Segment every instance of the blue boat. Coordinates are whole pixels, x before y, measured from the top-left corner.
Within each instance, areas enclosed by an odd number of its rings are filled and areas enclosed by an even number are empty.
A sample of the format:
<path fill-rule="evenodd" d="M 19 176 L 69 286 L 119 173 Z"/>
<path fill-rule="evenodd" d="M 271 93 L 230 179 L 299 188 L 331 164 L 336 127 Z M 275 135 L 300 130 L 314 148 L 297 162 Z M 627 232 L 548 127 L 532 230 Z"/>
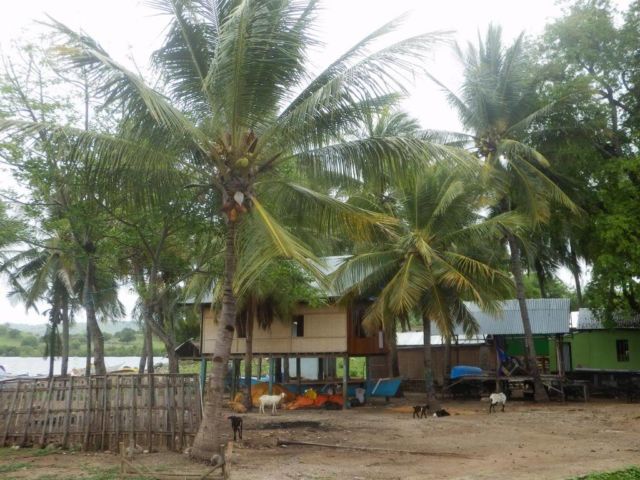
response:
<path fill-rule="evenodd" d="M 394 377 L 392 378 L 386 378 L 374 379 L 365 381 L 363 386 L 365 389 L 365 397 L 392 397 L 396 395 L 402 381 L 402 377 Z M 356 388 L 363 388 L 356 385 L 351 385 L 348 389 L 348 396 L 355 396 Z"/>
<path fill-rule="evenodd" d="M 473 366 L 458 365 L 453 367 L 452 366 L 450 377 L 453 380 L 463 377 L 470 376 L 479 376 L 483 375 L 483 371 L 481 368 Z"/>

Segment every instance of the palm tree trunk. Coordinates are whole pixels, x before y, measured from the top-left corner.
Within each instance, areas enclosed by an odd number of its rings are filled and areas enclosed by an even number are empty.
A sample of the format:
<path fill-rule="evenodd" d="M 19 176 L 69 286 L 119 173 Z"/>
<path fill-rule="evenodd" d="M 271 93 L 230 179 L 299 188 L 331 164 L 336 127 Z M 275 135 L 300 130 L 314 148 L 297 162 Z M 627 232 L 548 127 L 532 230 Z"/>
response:
<path fill-rule="evenodd" d="M 549 401 L 548 395 L 543 385 L 538 367 L 532 331 L 527 307 L 520 254 L 520 250 L 514 235 L 508 231 L 507 236 L 510 252 L 510 257 L 511 269 L 516 285 L 516 292 L 521 314 L 525 338 L 525 346 L 526 358 L 528 365 L 528 369 L 534 380 L 535 396 L 535 401 Z"/>
<path fill-rule="evenodd" d="M 255 299 L 252 295 L 250 308 L 246 318 L 246 325 L 245 329 L 246 333 L 245 344 L 246 345 L 244 358 L 245 366 L 245 372 L 244 372 L 246 391 L 245 405 L 248 411 L 252 410 L 253 406 L 252 399 L 252 389 L 251 384 L 253 356 L 252 347 L 253 327 L 255 308 Z"/>
<path fill-rule="evenodd" d="M 66 377 L 68 374 L 69 343 L 69 306 L 68 297 L 65 297 L 62 309 L 62 348 L 61 371 L 61 376 Z"/>
<path fill-rule="evenodd" d="M 152 328 L 150 323 L 153 319 L 150 319 L 148 314 L 146 314 L 145 323 L 144 333 L 145 337 L 146 355 L 147 367 L 147 373 L 152 374 L 154 373 L 154 366 L 153 345 L 153 341 Z M 146 306 L 144 310 L 147 310 Z"/>
<path fill-rule="evenodd" d="M 540 290 L 540 294 L 541 298 L 547 298 L 546 288 L 545 286 L 546 278 L 543 266 L 540 260 L 537 257 L 534 262 L 535 266 L 538 283 Z"/>
<path fill-rule="evenodd" d="M 143 344 L 141 353 L 140 358 L 138 372 L 140 374 L 144 374 L 147 360 L 147 352 L 148 350 L 146 333 L 143 337 Z"/>
<path fill-rule="evenodd" d="M 432 359 L 431 340 L 431 322 L 427 315 L 424 312 L 422 316 L 423 328 L 423 360 L 425 384 L 426 402 L 430 409 L 433 410 L 440 408 L 439 407 L 435 394 L 434 379 Z"/>
<path fill-rule="evenodd" d="M 89 322 L 87 320 L 86 327 L 86 355 L 85 376 L 89 377 L 91 374 L 92 349 L 91 334 L 91 330 L 89 326 Z"/>
<path fill-rule="evenodd" d="M 91 337 L 93 345 L 93 362 L 96 375 L 106 375 L 106 369 L 104 359 L 104 340 L 99 326 L 97 320 L 95 306 L 95 266 L 92 259 L 88 258 L 87 263 L 83 296 L 83 301 L 86 314 L 87 324 Z"/>
<path fill-rule="evenodd" d="M 55 341 L 56 331 L 55 324 L 52 324 L 49 330 L 49 340 L 48 338 L 49 344 L 49 371 L 48 378 L 53 378 L 54 374 L 54 370 L 55 348 Z"/>
<path fill-rule="evenodd" d="M 169 344 L 165 344 L 167 352 L 168 361 L 169 365 L 169 373 L 174 374 L 179 374 L 179 360 L 177 355 L 175 351 L 175 343 L 170 340 Z"/>
<path fill-rule="evenodd" d="M 220 441 L 220 435 L 226 423 L 222 413 L 222 409 L 224 389 L 224 381 L 235 328 L 236 312 L 236 299 L 233 289 L 233 281 L 235 273 L 236 263 L 235 249 L 236 227 L 235 222 L 228 222 L 225 243 L 225 256 L 222 305 L 219 326 L 217 330 L 212 364 L 212 369 L 206 391 L 203 412 L 203 417 L 192 447 L 191 456 L 196 459 L 203 460 L 210 460 L 212 456 L 218 452 Z"/>
<path fill-rule="evenodd" d="M 397 320 L 393 320 L 388 322 L 388 326 L 385 330 L 385 335 L 389 351 L 387 359 L 387 363 L 388 375 L 391 377 L 399 377 L 399 365 L 397 345 Z"/>
<path fill-rule="evenodd" d="M 576 296 L 578 304 L 578 308 L 582 307 L 583 303 L 581 286 L 580 273 L 580 268 L 578 262 L 574 244 L 574 241 L 570 239 L 570 269 L 574 278 L 576 292 Z"/>
<path fill-rule="evenodd" d="M 443 380 L 446 385 L 448 381 L 451 368 L 451 337 L 447 336 L 445 340 L 444 350 L 443 355 L 444 353 L 443 362 Z"/>

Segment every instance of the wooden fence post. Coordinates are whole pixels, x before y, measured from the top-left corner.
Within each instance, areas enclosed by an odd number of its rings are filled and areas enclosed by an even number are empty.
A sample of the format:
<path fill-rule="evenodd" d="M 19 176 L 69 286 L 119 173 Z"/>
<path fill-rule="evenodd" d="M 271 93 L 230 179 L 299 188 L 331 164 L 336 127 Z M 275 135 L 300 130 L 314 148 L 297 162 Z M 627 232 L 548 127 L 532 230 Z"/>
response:
<path fill-rule="evenodd" d="M 153 439 L 152 427 L 153 423 L 153 414 L 154 396 L 154 384 L 153 375 L 149 373 L 147 376 L 147 383 L 148 393 L 147 397 L 148 407 L 148 414 L 147 435 L 148 449 L 150 453 L 152 451 Z"/>
<path fill-rule="evenodd" d="M 0 444 L 2 447 L 6 446 L 6 442 L 10 426 L 11 421 L 15 410 L 16 402 L 19 392 L 22 381 L 18 380 L 11 403 L 7 418 L 4 432 L 2 440 Z"/>
<path fill-rule="evenodd" d="M 32 412 L 33 402 L 35 394 L 37 384 L 37 380 L 32 381 L 32 388 L 30 392 L 29 402 L 27 403 L 29 404 L 27 412 L 27 416 L 25 422 L 24 431 L 21 443 L 21 445 L 25 445 L 27 440 L 29 423 L 31 418 Z"/>
<path fill-rule="evenodd" d="M 65 412 L 63 438 L 62 442 L 63 448 L 67 448 L 68 444 L 70 424 L 71 410 L 73 395 L 73 389 L 74 377 L 70 376 L 65 378 L 68 383 L 68 388 L 66 392 L 67 397 L 65 399 L 66 403 Z"/>
<path fill-rule="evenodd" d="M 129 418 L 130 422 L 130 437 L 129 441 L 130 445 L 130 456 L 132 456 L 135 449 L 136 443 L 136 433 L 135 426 L 136 428 L 137 406 L 137 385 L 139 378 L 138 374 L 132 377 L 132 390 L 131 388 L 132 395 L 131 406 Z"/>
<path fill-rule="evenodd" d="M 120 445 L 120 420 L 121 408 L 120 404 L 121 390 L 120 392 L 121 376 L 116 374 L 116 388 L 115 397 L 114 418 L 114 432 L 115 434 L 114 445 Z"/>
<path fill-rule="evenodd" d="M 104 451 L 105 443 L 105 439 L 107 424 L 107 410 L 108 390 L 109 380 L 107 375 L 105 374 L 103 383 L 102 402 L 101 432 L 100 449 Z"/>
<path fill-rule="evenodd" d="M 83 446 L 83 450 L 86 451 L 88 450 L 90 434 L 91 433 L 92 415 L 91 411 L 92 409 L 92 377 L 87 375 L 86 379 L 87 395 L 85 398 L 85 404 L 86 408 L 84 418 L 85 418 Z"/>
<path fill-rule="evenodd" d="M 44 416 L 43 426 L 42 431 L 40 438 L 39 443 L 40 448 L 43 448 L 45 444 L 46 430 L 48 423 L 50 412 L 51 401 L 54 382 L 54 376 L 49 377 L 49 384 L 47 392 L 47 401 L 46 412 Z"/>

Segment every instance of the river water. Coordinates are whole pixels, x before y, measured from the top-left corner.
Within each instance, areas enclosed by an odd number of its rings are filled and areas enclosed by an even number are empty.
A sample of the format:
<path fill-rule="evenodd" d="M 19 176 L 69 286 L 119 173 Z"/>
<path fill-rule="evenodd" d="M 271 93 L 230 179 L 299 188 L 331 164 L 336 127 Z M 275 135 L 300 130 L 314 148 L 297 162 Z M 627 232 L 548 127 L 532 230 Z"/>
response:
<path fill-rule="evenodd" d="M 49 370 L 49 359 L 40 357 L 0 357 L 0 365 L 3 366 L 7 374 L 16 375 L 26 374 L 32 376 L 47 375 Z M 133 367 L 137 368 L 139 363 L 139 357 L 105 357 L 105 363 L 108 370 L 117 369 L 125 367 Z M 86 362 L 86 357 L 69 357 L 69 371 L 77 368 L 82 369 L 83 375 Z M 59 374 L 60 370 L 61 358 L 55 358 L 54 370 L 55 374 Z M 154 357 L 154 364 L 168 364 L 167 358 L 158 357 Z M 2 375 L 2 369 L 0 369 L 0 378 Z"/>

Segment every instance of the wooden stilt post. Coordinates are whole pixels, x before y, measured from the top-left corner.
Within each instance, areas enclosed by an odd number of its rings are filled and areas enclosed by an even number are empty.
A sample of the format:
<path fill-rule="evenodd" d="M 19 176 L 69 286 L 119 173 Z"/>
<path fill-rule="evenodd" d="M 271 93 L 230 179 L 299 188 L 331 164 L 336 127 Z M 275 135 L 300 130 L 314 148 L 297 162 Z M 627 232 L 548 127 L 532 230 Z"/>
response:
<path fill-rule="evenodd" d="M 298 389 L 298 394 L 302 396 L 303 393 L 301 389 L 301 383 L 302 379 L 301 370 L 301 359 L 300 357 L 296 357 L 296 370 Z"/>
<path fill-rule="evenodd" d="M 348 392 L 349 368 L 349 358 L 348 354 L 344 356 L 343 363 L 343 409 L 349 409 L 348 400 L 349 399 Z"/>
<path fill-rule="evenodd" d="M 499 378 L 501 365 L 497 342 L 497 336 L 494 335 L 493 339 L 494 349 L 496 359 L 495 382 L 495 392 L 501 392 L 501 384 Z M 457 341 L 456 344 L 457 347 Z"/>
<path fill-rule="evenodd" d="M 284 369 L 283 376 L 283 383 L 288 383 L 290 380 L 290 360 L 288 355 L 285 355 L 282 360 L 283 360 L 283 371 Z"/>
<path fill-rule="evenodd" d="M 236 376 L 237 370 L 237 363 L 236 359 L 232 359 L 231 362 L 231 378 L 230 397 L 232 401 L 234 399 L 237 392 L 237 374 Z"/>
<path fill-rule="evenodd" d="M 557 334 L 555 343 L 556 345 L 556 354 L 557 372 L 560 377 L 564 377 L 565 373 L 564 364 L 563 352 L 562 343 L 562 336 Z"/>
<path fill-rule="evenodd" d="M 274 360 L 273 356 L 269 356 L 269 375 L 268 390 L 268 394 L 271 395 L 273 394 L 274 368 Z"/>
<path fill-rule="evenodd" d="M 206 378 L 207 366 L 207 362 L 206 358 L 203 354 L 201 357 L 200 364 L 200 382 L 201 400 L 205 390 Z"/>

